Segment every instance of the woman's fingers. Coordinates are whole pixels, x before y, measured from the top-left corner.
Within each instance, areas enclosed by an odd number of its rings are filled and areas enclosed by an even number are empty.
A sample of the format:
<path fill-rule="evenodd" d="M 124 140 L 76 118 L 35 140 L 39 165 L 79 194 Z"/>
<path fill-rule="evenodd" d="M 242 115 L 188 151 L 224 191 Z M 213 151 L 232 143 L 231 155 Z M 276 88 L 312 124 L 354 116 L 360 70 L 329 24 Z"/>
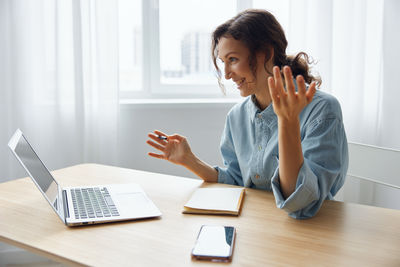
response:
<path fill-rule="evenodd" d="M 170 135 L 168 138 L 168 139 L 182 141 L 185 137 L 182 136 L 177 134 L 172 134 L 174 135 Z"/>
<path fill-rule="evenodd" d="M 289 66 L 284 66 L 283 70 L 286 87 L 286 90 L 289 96 L 294 96 L 295 94 L 295 85 L 294 85 L 292 72 Z"/>
<path fill-rule="evenodd" d="M 274 66 L 273 71 L 273 77 L 268 77 L 268 84 L 271 98 L 273 102 L 274 106 L 274 110 L 277 115 L 287 118 L 297 116 L 305 106 L 311 102 L 316 91 L 316 86 L 315 82 L 311 83 L 308 89 L 307 89 L 304 77 L 298 74 L 294 82 L 293 74 L 289 66 L 284 66 L 282 70 L 283 72 L 283 78 L 279 68 L 280 67 Z"/>
<path fill-rule="evenodd" d="M 159 136 L 161 135 L 156 135 L 152 133 L 148 134 L 148 137 L 160 144 L 162 145 L 166 145 L 167 143 L 167 141 L 163 139 L 160 139 Z"/>
<path fill-rule="evenodd" d="M 307 100 L 307 104 L 309 104 L 311 102 L 316 91 L 316 82 L 312 82 L 307 91 L 305 95 Z"/>
<path fill-rule="evenodd" d="M 268 79 L 268 83 L 271 97 L 273 102 L 274 102 L 275 105 L 278 104 L 280 99 L 276 88 L 275 85 L 273 77 L 269 77 Z"/>
<path fill-rule="evenodd" d="M 149 152 L 148 155 L 153 157 L 161 159 L 165 159 L 165 156 L 162 154 L 158 154 L 151 152 Z"/>
<path fill-rule="evenodd" d="M 275 66 L 273 69 L 273 73 L 275 84 L 276 91 L 278 95 L 278 96 L 286 94 L 285 93 L 283 83 L 281 76 L 280 70 L 279 67 Z"/>
<path fill-rule="evenodd" d="M 154 132 L 156 135 L 168 137 L 168 135 L 158 130 L 154 130 Z"/>
<path fill-rule="evenodd" d="M 168 136 L 166 134 L 158 130 L 154 130 L 154 134 L 155 132 L 157 135 Z"/>
<path fill-rule="evenodd" d="M 298 75 L 296 78 L 297 87 L 298 91 L 298 94 L 303 97 L 305 96 L 306 92 L 306 87 L 304 79 L 302 75 Z"/>
<path fill-rule="evenodd" d="M 165 151 L 165 147 L 161 145 L 150 140 L 147 140 L 146 143 L 155 148 L 163 152 Z"/>
<path fill-rule="evenodd" d="M 187 142 L 185 137 L 177 134 L 168 135 L 158 130 L 154 130 L 154 132 L 148 134 L 150 139 L 146 141 L 147 144 L 158 150 L 158 153 L 148 152 L 147 154 L 152 157 L 169 161 L 176 164 L 184 164 L 187 155 L 191 153 L 189 145 Z"/>

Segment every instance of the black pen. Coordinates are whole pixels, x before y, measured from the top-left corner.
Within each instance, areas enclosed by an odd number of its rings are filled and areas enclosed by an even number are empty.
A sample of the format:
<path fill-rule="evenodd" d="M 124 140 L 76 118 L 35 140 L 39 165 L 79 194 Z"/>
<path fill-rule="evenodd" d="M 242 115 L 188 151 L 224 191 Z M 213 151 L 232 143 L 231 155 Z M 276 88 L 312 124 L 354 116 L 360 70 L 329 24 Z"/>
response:
<path fill-rule="evenodd" d="M 167 137 L 166 136 L 158 135 L 157 134 L 157 138 L 159 138 L 161 140 L 167 140 Z"/>

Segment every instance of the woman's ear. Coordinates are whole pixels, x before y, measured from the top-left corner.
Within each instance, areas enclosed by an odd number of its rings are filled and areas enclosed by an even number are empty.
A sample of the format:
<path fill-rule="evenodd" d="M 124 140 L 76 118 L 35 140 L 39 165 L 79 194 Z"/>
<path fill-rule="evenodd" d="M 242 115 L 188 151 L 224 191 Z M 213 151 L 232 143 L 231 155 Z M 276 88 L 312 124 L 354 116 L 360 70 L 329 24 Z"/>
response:
<path fill-rule="evenodd" d="M 274 64 L 274 48 L 272 47 L 271 46 L 268 50 L 268 52 L 264 53 L 263 64 L 265 69 L 267 73 L 272 75 L 272 71 Z"/>

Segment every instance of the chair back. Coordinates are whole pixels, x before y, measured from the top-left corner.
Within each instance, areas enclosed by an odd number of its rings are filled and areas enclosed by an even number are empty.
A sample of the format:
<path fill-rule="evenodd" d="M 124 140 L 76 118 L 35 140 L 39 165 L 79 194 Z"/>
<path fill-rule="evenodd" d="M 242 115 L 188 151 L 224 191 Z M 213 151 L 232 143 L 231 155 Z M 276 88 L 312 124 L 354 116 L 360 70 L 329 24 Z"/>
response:
<path fill-rule="evenodd" d="M 335 197 L 336 200 L 396 209 L 400 209 L 400 151 L 397 150 L 356 143 L 348 142 L 349 152 L 349 166 L 345 184 Z"/>

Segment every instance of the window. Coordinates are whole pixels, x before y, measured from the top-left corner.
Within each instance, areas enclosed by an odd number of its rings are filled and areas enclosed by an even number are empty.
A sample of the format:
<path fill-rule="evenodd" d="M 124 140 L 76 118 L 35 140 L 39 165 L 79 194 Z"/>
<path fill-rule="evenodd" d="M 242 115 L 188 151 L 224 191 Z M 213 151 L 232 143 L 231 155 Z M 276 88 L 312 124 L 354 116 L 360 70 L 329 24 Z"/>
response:
<path fill-rule="evenodd" d="M 211 58 L 211 34 L 217 25 L 219 25 L 235 15 L 236 11 L 236 7 L 231 0 L 222 0 L 218 1 L 210 0 L 190 0 L 186 1 L 176 0 L 160 0 L 160 62 L 161 72 L 160 74 L 161 84 L 193 84 L 210 85 L 215 84 L 215 76 L 212 74 L 214 69 Z M 176 10 L 185 10 L 185 12 L 176 12 Z"/>
<path fill-rule="evenodd" d="M 119 0 L 118 4 L 119 16 L 119 72 L 120 94 L 122 98 L 207 98 L 224 97 L 219 88 L 211 58 L 211 34 L 215 27 L 232 17 L 240 10 L 250 7 L 245 0 L 232 1 L 228 0 L 182 0 Z M 238 97 L 238 92 L 232 82 L 224 81 L 227 91 L 227 98 Z"/>
<path fill-rule="evenodd" d="M 119 32 L 118 31 L 119 38 L 119 85 L 122 92 L 132 91 L 139 92 L 143 90 L 143 70 L 142 65 L 143 59 L 142 55 L 143 51 L 142 7 L 141 1 L 119 0 L 118 12 Z"/>

